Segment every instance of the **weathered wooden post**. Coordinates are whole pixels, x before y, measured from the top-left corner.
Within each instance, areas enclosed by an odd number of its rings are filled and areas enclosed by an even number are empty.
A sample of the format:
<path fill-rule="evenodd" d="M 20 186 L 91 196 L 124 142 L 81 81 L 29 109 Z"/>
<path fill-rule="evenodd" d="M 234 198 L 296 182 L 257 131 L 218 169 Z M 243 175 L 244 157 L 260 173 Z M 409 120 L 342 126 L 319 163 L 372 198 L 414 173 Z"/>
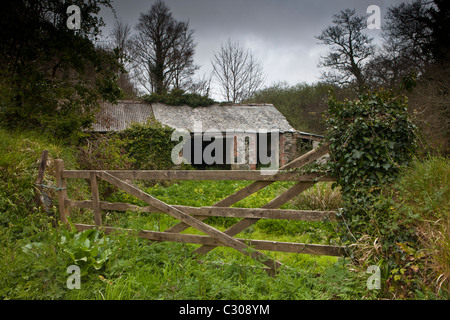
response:
<path fill-rule="evenodd" d="M 60 219 L 63 224 L 68 225 L 67 217 L 71 215 L 69 209 L 65 204 L 65 200 L 68 199 L 67 192 L 66 182 L 61 173 L 64 171 L 64 162 L 60 159 L 55 159 L 55 171 L 57 189 L 60 217 Z"/>
<path fill-rule="evenodd" d="M 102 223 L 101 218 L 101 212 L 98 187 L 98 182 L 96 174 L 96 172 L 95 171 L 90 173 L 91 190 L 92 194 L 92 202 L 94 215 L 95 223 L 97 226 L 101 226 Z"/>

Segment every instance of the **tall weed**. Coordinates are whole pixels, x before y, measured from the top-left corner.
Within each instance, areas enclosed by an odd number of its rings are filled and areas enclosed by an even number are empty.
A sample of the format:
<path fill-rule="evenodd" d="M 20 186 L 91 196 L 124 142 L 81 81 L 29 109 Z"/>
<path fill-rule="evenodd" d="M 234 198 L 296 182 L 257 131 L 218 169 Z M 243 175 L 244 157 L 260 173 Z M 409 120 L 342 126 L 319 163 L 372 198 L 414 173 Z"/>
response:
<path fill-rule="evenodd" d="M 330 211 L 339 209 L 343 206 L 343 202 L 339 187 L 333 188 L 331 183 L 325 183 L 321 182 L 323 183 L 318 183 L 309 189 L 305 191 L 292 200 L 294 208 L 301 210 L 309 210 Z"/>
<path fill-rule="evenodd" d="M 428 157 L 423 159 L 417 159 L 408 167 L 403 169 L 397 181 L 391 186 L 387 186 L 382 189 L 379 196 L 372 209 L 366 212 L 370 220 L 370 225 L 366 225 L 366 233 L 360 234 L 353 253 L 353 258 L 359 261 L 361 265 L 374 264 L 382 264 L 385 281 L 384 290 L 394 298 L 408 298 L 421 296 L 431 298 L 439 297 L 444 299 L 449 293 L 449 283 L 450 249 L 449 234 L 450 164 L 447 158 L 439 157 Z"/>

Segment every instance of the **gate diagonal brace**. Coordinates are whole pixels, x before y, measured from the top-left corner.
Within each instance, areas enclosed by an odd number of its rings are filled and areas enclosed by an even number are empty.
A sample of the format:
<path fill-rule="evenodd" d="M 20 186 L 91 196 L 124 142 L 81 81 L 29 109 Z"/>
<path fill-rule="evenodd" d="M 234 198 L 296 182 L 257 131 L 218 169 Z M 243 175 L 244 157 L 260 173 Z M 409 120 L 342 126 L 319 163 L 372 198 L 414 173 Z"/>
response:
<path fill-rule="evenodd" d="M 325 155 L 329 152 L 329 144 L 327 143 L 316 149 L 314 149 L 299 157 L 279 169 L 284 170 L 296 168 L 299 168 L 308 164 Z M 316 182 L 306 183 L 302 183 L 300 182 L 262 207 L 263 208 L 277 208 L 297 195 L 302 192 L 313 186 Z M 273 182 L 263 181 L 256 181 L 243 189 L 234 194 L 233 194 L 214 205 L 215 206 L 230 206 L 234 203 L 249 195 L 238 197 L 239 192 L 243 195 L 247 193 L 253 193 L 271 184 Z M 257 222 L 259 219 L 245 218 L 223 232 L 231 236 L 236 235 Z M 203 245 L 194 251 L 199 255 L 204 255 L 214 249 L 214 246 Z"/>
<path fill-rule="evenodd" d="M 295 185 L 262 207 L 262 208 L 271 209 L 277 208 L 279 207 L 300 193 L 306 190 L 311 187 L 315 184 L 314 182 L 308 183 L 300 182 Z M 231 236 L 235 236 L 260 220 L 260 218 L 244 218 L 223 232 L 226 234 Z M 204 245 L 193 251 L 199 255 L 203 255 L 209 252 L 215 248 L 215 246 Z"/>
<path fill-rule="evenodd" d="M 237 191 L 229 196 L 225 198 L 213 205 L 213 207 L 228 207 L 268 186 L 274 182 L 270 181 L 259 180 L 254 182 L 247 186 Z M 312 150 L 297 158 L 285 165 L 278 170 L 287 170 L 301 167 L 312 162 L 321 157 L 329 153 L 329 144 L 327 143 L 317 148 Z M 187 229 L 189 226 L 183 223 L 180 223 L 166 230 L 165 232 L 179 233 Z M 200 221 L 204 220 L 208 217 L 198 216 L 197 217 Z"/>
<path fill-rule="evenodd" d="M 166 213 L 186 224 L 208 235 L 227 246 L 232 248 L 256 260 L 275 271 L 284 265 L 279 262 L 250 247 L 246 244 L 216 229 L 172 206 L 167 204 L 164 202 L 137 188 L 130 184 L 119 179 L 105 171 L 97 172 L 97 176 L 102 179 L 121 189 L 154 207 L 162 212 Z"/>

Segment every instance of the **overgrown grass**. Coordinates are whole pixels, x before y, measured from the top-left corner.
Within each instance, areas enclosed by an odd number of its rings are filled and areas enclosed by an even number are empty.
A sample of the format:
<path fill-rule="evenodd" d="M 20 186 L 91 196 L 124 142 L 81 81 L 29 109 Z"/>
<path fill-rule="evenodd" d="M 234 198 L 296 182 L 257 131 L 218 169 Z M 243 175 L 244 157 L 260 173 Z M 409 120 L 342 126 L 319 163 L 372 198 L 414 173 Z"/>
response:
<path fill-rule="evenodd" d="M 406 169 L 395 187 L 402 200 L 400 210 L 405 217 L 412 217 L 411 227 L 415 228 L 418 236 L 417 253 L 424 252 L 417 264 L 423 269 L 422 276 L 418 281 L 422 286 L 432 289 L 436 295 L 450 293 L 450 222 L 449 218 L 450 210 L 450 162 L 448 158 L 430 156 L 425 159 L 417 159 L 410 168 Z"/>
<path fill-rule="evenodd" d="M 399 177 L 395 183 L 382 189 L 372 211 L 367 213 L 371 218 L 371 226 L 366 227 L 366 233 L 361 233 L 355 247 L 354 258 L 362 265 L 377 264 L 383 268 L 383 288 L 386 297 L 399 299 L 416 298 L 427 299 L 448 298 L 450 291 L 449 283 L 450 253 L 449 229 L 450 179 L 450 163 L 448 158 L 431 156 L 415 160 L 409 167 L 403 168 Z"/>
<path fill-rule="evenodd" d="M 250 183 L 245 181 L 179 181 L 167 187 L 159 185 L 143 189 L 148 193 L 169 204 L 199 207 L 212 205 Z M 291 241 L 311 243 L 334 244 L 338 242 L 334 226 L 329 222 L 315 222 L 297 221 L 262 219 L 242 232 L 239 237 L 258 239 L 267 239 L 276 240 L 282 237 L 283 241 Z M 108 217 L 115 225 L 119 226 L 147 228 L 147 230 L 161 231 L 176 224 L 177 220 L 163 214 L 140 214 L 132 213 L 125 218 L 123 213 L 111 213 Z M 295 184 L 291 182 L 279 182 L 270 185 L 254 194 L 236 203 L 233 207 L 259 208 Z M 219 229 L 223 230 L 238 222 L 240 218 L 209 217 L 206 222 Z M 127 202 L 142 206 L 147 204 L 123 192 L 119 191 L 106 200 L 113 202 Z M 299 207 L 298 201 L 294 200 L 285 204 L 280 208 L 289 209 L 295 209 Z M 322 210 L 334 210 L 333 203 L 327 204 L 322 201 Z M 190 228 L 185 231 L 191 233 L 199 233 L 194 229 Z M 320 188 L 329 189 L 328 185 L 324 184 Z M 312 210 L 316 208 L 302 208 Z M 313 189 L 310 194 L 315 194 Z"/>
<path fill-rule="evenodd" d="M 49 156 L 48 160 L 49 168 L 43 183 L 50 186 L 55 186 L 56 182 L 53 175 L 54 167 L 53 160 L 57 158 L 63 158 L 68 166 L 73 168 L 77 168 L 76 158 L 74 152 L 69 148 L 61 143 L 50 138 L 40 133 L 33 131 L 26 132 L 22 131 L 8 131 L 0 127 L 0 225 L 5 226 L 12 225 L 11 230 L 18 234 L 32 232 L 30 229 L 36 216 L 34 214 L 37 210 L 34 200 L 36 189 L 35 185 L 40 156 L 43 150 L 49 150 Z M 83 191 L 82 183 L 77 182 L 70 186 L 70 191 L 75 195 Z M 49 194 L 54 195 L 51 188 L 45 189 Z"/>
<path fill-rule="evenodd" d="M 201 263 L 192 258 L 192 252 L 198 245 L 174 243 L 152 243 L 143 239 L 127 235 L 105 235 L 101 233 L 78 233 L 59 227 L 53 227 L 51 217 L 33 203 L 39 156 L 42 150 L 49 149 L 50 167 L 46 174 L 46 184 L 54 186 L 52 159 L 63 158 L 67 168 L 78 169 L 75 151 L 51 139 L 32 132 L 9 132 L 2 129 L 0 133 L 1 161 L 0 264 L 0 297 L 4 299 L 306 299 L 335 299 L 368 298 L 374 295 L 366 290 L 364 282 L 367 276 L 363 273 L 349 271 L 345 262 L 329 257 L 273 253 L 272 256 L 290 267 L 283 270 L 277 278 L 271 278 L 262 270 L 257 262 L 229 248 L 218 248 L 206 255 Z M 246 185 L 248 182 L 220 181 L 185 181 L 164 186 L 143 187 L 147 191 L 167 203 L 200 206 L 212 204 Z M 177 221 L 163 214 L 127 212 L 107 212 L 104 217 L 104 223 L 134 229 L 163 230 Z M 299 241 L 307 227 L 298 222 L 293 222 L 290 231 L 282 236 L 284 225 L 276 226 L 276 220 L 268 224 L 260 223 L 244 232 L 242 237 Z M 275 184 L 236 204 L 243 207 L 260 207 L 288 188 L 292 183 Z M 85 180 L 70 180 L 68 192 L 73 199 L 89 199 L 90 193 Z M 66 282 L 68 277 L 67 267 L 74 264 L 82 266 L 81 289 L 68 290 Z M 118 191 L 105 200 L 142 204 L 138 200 Z M 222 218 L 211 218 L 207 222 L 222 230 L 235 222 Z M 73 212 L 73 220 L 92 223 L 93 218 L 91 212 Z M 284 208 L 292 208 L 292 203 L 287 203 Z M 57 214 L 57 207 L 52 207 L 53 213 Z M 333 282 L 333 291 L 329 288 Z"/>
<path fill-rule="evenodd" d="M 78 169 L 76 155 L 72 149 L 39 134 L 31 132 L 10 132 L 0 129 L 0 195 L 0 298 L 5 299 L 375 299 L 381 292 L 368 290 L 366 286 L 367 275 L 364 270 L 355 268 L 348 260 L 332 257 L 270 252 L 266 253 L 286 265 L 276 278 L 269 277 L 255 261 L 230 248 L 217 248 L 203 257 L 201 263 L 193 258 L 192 252 L 199 245 L 174 243 L 155 243 L 126 234 L 106 235 L 102 233 L 76 232 L 52 226 L 52 217 L 34 204 L 34 187 L 41 150 L 50 150 L 50 166 L 45 184 L 54 185 L 51 159 L 64 158 L 67 168 Z M 431 159 L 423 163 L 438 161 L 434 166 L 439 169 L 432 175 L 416 167 L 404 172 L 404 187 L 398 197 L 405 200 L 406 208 L 416 208 L 424 218 L 422 227 L 424 240 L 433 254 L 429 264 L 434 273 L 429 272 L 428 285 L 434 283 L 442 290 L 448 283 L 448 241 L 441 237 L 449 230 L 436 228 L 427 220 L 437 212 L 443 220 L 448 214 L 448 204 L 444 205 L 448 190 L 448 159 L 435 160 Z M 263 220 L 238 235 L 243 238 L 312 243 L 334 244 L 339 242 L 333 224 L 321 222 Z M 142 186 L 147 192 L 168 203 L 195 206 L 210 205 L 250 183 L 243 181 L 183 181 L 166 185 Z M 176 220 L 164 214 L 133 212 L 104 212 L 104 224 L 138 230 L 163 230 L 175 224 Z M 317 184 L 316 188 L 306 192 L 319 201 L 310 201 L 307 197 L 294 199 L 282 207 L 289 209 L 334 209 L 341 204 L 337 199 L 338 190 L 331 190 L 328 184 Z M 235 205 L 242 207 L 260 207 L 291 186 L 290 182 L 275 183 Z M 70 180 L 68 192 L 71 198 L 90 199 L 90 190 L 85 180 Z M 69 290 L 66 282 L 68 278 L 67 267 L 74 264 L 82 266 L 81 289 Z M 140 205 L 146 205 L 123 192 L 114 192 L 105 201 L 123 201 Z M 93 224 L 93 214 L 87 210 L 73 211 L 72 220 Z M 210 218 L 206 222 L 223 231 L 238 219 Z M 430 297 L 419 292 L 415 297 L 424 298 Z M 425 183 L 414 183 L 421 178 Z M 51 209 L 57 215 L 57 207 Z M 196 232 L 189 228 L 186 232 Z"/>

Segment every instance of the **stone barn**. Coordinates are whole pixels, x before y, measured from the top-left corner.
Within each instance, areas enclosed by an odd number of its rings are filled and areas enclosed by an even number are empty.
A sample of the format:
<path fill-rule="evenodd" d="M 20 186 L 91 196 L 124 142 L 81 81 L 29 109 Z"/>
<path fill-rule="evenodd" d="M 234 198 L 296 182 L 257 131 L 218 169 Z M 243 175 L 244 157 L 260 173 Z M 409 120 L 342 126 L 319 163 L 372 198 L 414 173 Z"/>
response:
<path fill-rule="evenodd" d="M 103 103 L 92 129 L 97 132 L 120 131 L 126 129 L 128 125 L 134 122 L 145 124 L 149 119 L 154 119 L 162 124 L 175 129 L 173 137 L 173 141 L 180 141 L 177 152 L 177 158 L 198 167 L 211 165 L 234 169 L 255 169 L 259 167 L 265 167 L 276 169 L 294 159 L 304 152 L 306 148 L 311 148 L 316 142 L 322 140 L 321 136 L 306 133 L 295 130 L 281 113 L 272 104 L 220 105 L 213 105 L 205 107 L 173 106 L 157 103 L 150 104 L 140 101 L 118 101 L 118 104 Z"/>

